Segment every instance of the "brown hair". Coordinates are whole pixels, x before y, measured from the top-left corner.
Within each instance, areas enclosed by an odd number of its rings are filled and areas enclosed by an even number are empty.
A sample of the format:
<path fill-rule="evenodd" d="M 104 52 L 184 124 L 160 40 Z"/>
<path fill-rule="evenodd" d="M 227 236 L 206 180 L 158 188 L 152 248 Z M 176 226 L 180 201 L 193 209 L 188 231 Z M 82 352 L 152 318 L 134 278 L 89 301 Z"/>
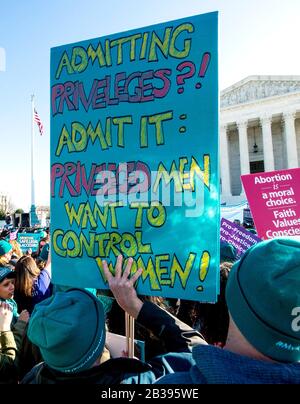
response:
<path fill-rule="evenodd" d="M 40 270 L 37 266 L 35 260 L 30 256 L 22 256 L 17 262 L 15 267 L 16 277 L 15 286 L 15 290 L 21 295 L 32 296 L 32 289 L 34 281 L 40 274 Z"/>
<path fill-rule="evenodd" d="M 180 306 L 178 314 L 178 318 L 197 330 L 200 331 L 207 343 L 214 345 L 224 346 L 226 341 L 229 324 L 229 315 L 225 297 L 225 290 L 229 273 L 234 263 L 228 262 L 223 262 L 220 266 L 220 292 L 216 304 L 197 302 L 193 301 L 181 300 Z"/>

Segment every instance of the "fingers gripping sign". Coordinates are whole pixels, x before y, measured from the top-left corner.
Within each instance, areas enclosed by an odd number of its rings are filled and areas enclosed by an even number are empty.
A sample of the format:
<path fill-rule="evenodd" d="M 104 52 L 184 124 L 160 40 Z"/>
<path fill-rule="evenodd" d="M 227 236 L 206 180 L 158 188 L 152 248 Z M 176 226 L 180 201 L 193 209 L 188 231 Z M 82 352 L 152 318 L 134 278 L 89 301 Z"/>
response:
<path fill-rule="evenodd" d="M 8 304 L 4 302 L 0 302 L 0 332 L 10 331 L 11 322 L 13 317 L 13 311 L 9 304 Z"/>
<path fill-rule="evenodd" d="M 120 307 L 130 315 L 136 319 L 143 304 L 141 300 L 138 297 L 134 286 L 136 282 L 142 273 L 142 268 L 138 269 L 134 275 L 130 277 L 133 260 L 132 258 L 129 258 L 125 269 L 122 274 L 122 268 L 123 258 L 120 254 L 117 259 L 115 270 L 115 276 L 110 272 L 106 261 L 103 261 L 103 270 L 106 278 L 108 282 L 110 288 Z"/>

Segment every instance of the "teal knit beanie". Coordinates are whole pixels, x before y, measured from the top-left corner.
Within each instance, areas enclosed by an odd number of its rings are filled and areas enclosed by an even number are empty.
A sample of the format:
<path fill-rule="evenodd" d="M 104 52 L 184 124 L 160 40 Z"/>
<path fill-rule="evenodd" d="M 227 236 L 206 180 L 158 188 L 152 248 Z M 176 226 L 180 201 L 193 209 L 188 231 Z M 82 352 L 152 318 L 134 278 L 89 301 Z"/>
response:
<path fill-rule="evenodd" d="M 2 256 L 11 251 L 12 249 L 12 245 L 8 242 L 4 240 L 0 240 L 0 256 Z"/>
<path fill-rule="evenodd" d="M 64 292 L 58 292 L 54 295 L 36 305 L 29 322 L 28 333 L 28 338 L 40 349 L 43 359 L 50 368 L 67 373 L 76 373 L 90 368 L 103 351 L 105 340 L 105 318 L 102 304 L 94 295 L 83 289 L 74 288 Z"/>
<path fill-rule="evenodd" d="M 41 239 L 45 238 L 47 235 L 46 231 L 41 230 L 39 233 L 38 233 Z"/>
<path fill-rule="evenodd" d="M 4 279 L 8 278 L 11 279 L 16 277 L 16 272 L 8 267 L 4 267 L 0 266 L 0 284 Z"/>
<path fill-rule="evenodd" d="M 233 262 L 236 260 L 237 252 L 236 248 L 231 244 L 227 242 L 221 241 L 220 244 L 220 258 L 221 262 Z"/>
<path fill-rule="evenodd" d="M 292 239 L 278 238 L 259 243 L 250 248 L 236 264 L 231 269 L 226 289 L 226 299 L 229 311 L 235 323 L 243 335 L 259 352 L 276 361 L 285 362 L 300 362 L 300 242 Z"/>

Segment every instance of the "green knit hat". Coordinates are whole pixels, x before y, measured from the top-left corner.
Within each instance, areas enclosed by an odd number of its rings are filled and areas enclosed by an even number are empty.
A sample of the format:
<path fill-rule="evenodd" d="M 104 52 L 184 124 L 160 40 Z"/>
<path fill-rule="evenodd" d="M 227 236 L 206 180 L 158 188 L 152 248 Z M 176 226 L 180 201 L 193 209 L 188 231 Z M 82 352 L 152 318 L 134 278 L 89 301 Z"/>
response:
<path fill-rule="evenodd" d="M 223 262 L 232 262 L 236 261 L 237 257 L 237 249 L 231 244 L 227 242 L 221 241 L 220 244 L 220 261 Z"/>
<path fill-rule="evenodd" d="M 247 340 L 260 352 L 266 356 L 281 362 L 300 362 L 300 242 L 292 239 L 278 238 L 259 243 L 250 248 L 236 264 L 231 269 L 226 289 L 226 299 L 229 311 L 236 325 Z"/>
<path fill-rule="evenodd" d="M 11 251 L 12 249 L 12 245 L 8 242 L 4 240 L 0 240 L 0 256 L 2 256 Z"/>
<path fill-rule="evenodd" d="M 33 343 L 39 347 L 44 360 L 50 368 L 57 370 L 61 372 L 72 373 L 80 372 L 91 367 L 92 365 L 101 354 L 103 350 L 105 341 L 105 318 L 102 304 L 94 295 L 83 289 L 74 288 L 63 292 L 58 292 L 54 295 L 36 305 L 29 322 L 28 333 L 28 337 Z"/>
<path fill-rule="evenodd" d="M 0 265 L 0 283 L 5 279 L 9 279 L 14 278 L 16 277 L 16 273 L 15 271 L 10 269 L 10 267 L 1 267 Z"/>

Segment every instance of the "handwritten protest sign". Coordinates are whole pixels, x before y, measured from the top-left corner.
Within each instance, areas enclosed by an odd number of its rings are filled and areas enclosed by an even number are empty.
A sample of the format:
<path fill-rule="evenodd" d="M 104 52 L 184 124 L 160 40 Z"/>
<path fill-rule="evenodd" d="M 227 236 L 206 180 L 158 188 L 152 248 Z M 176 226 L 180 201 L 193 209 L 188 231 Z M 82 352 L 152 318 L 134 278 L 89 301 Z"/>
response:
<path fill-rule="evenodd" d="M 221 223 L 220 232 L 220 239 L 233 245 L 236 249 L 236 256 L 238 260 L 252 245 L 256 244 L 262 240 L 253 234 L 242 227 L 222 217 Z"/>
<path fill-rule="evenodd" d="M 300 169 L 295 169 L 283 170 L 271 172 L 246 175 L 241 177 L 250 207 L 258 235 L 263 239 L 286 236 L 300 236 Z"/>
<path fill-rule="evenodd" d="M 218 289 L 219 263 L 218 98 L 217 13 L 210 13 L 59 47 L 51 49 L 51 219 L 53 278 L 55 283 L 85 287 L 107 288 L 101 261 L 106 258 L 113 270 L 118 254 L 133 258 L 133 273 L 141 266 L 144 272 L 138 282 L 138 292 L 142 294 L 215 301 Z"/>
<path fill-rule="evenodd" d="M 17 238 L 19 244 L 22 251 L 22 252 L 26 252 L 29 249 L 33 250 L 32 251 L 32 252 L 36 252 L 37 251 L 39 246 L 40 236 L 39 234 L 29 233 L 18 233 Z"/>

